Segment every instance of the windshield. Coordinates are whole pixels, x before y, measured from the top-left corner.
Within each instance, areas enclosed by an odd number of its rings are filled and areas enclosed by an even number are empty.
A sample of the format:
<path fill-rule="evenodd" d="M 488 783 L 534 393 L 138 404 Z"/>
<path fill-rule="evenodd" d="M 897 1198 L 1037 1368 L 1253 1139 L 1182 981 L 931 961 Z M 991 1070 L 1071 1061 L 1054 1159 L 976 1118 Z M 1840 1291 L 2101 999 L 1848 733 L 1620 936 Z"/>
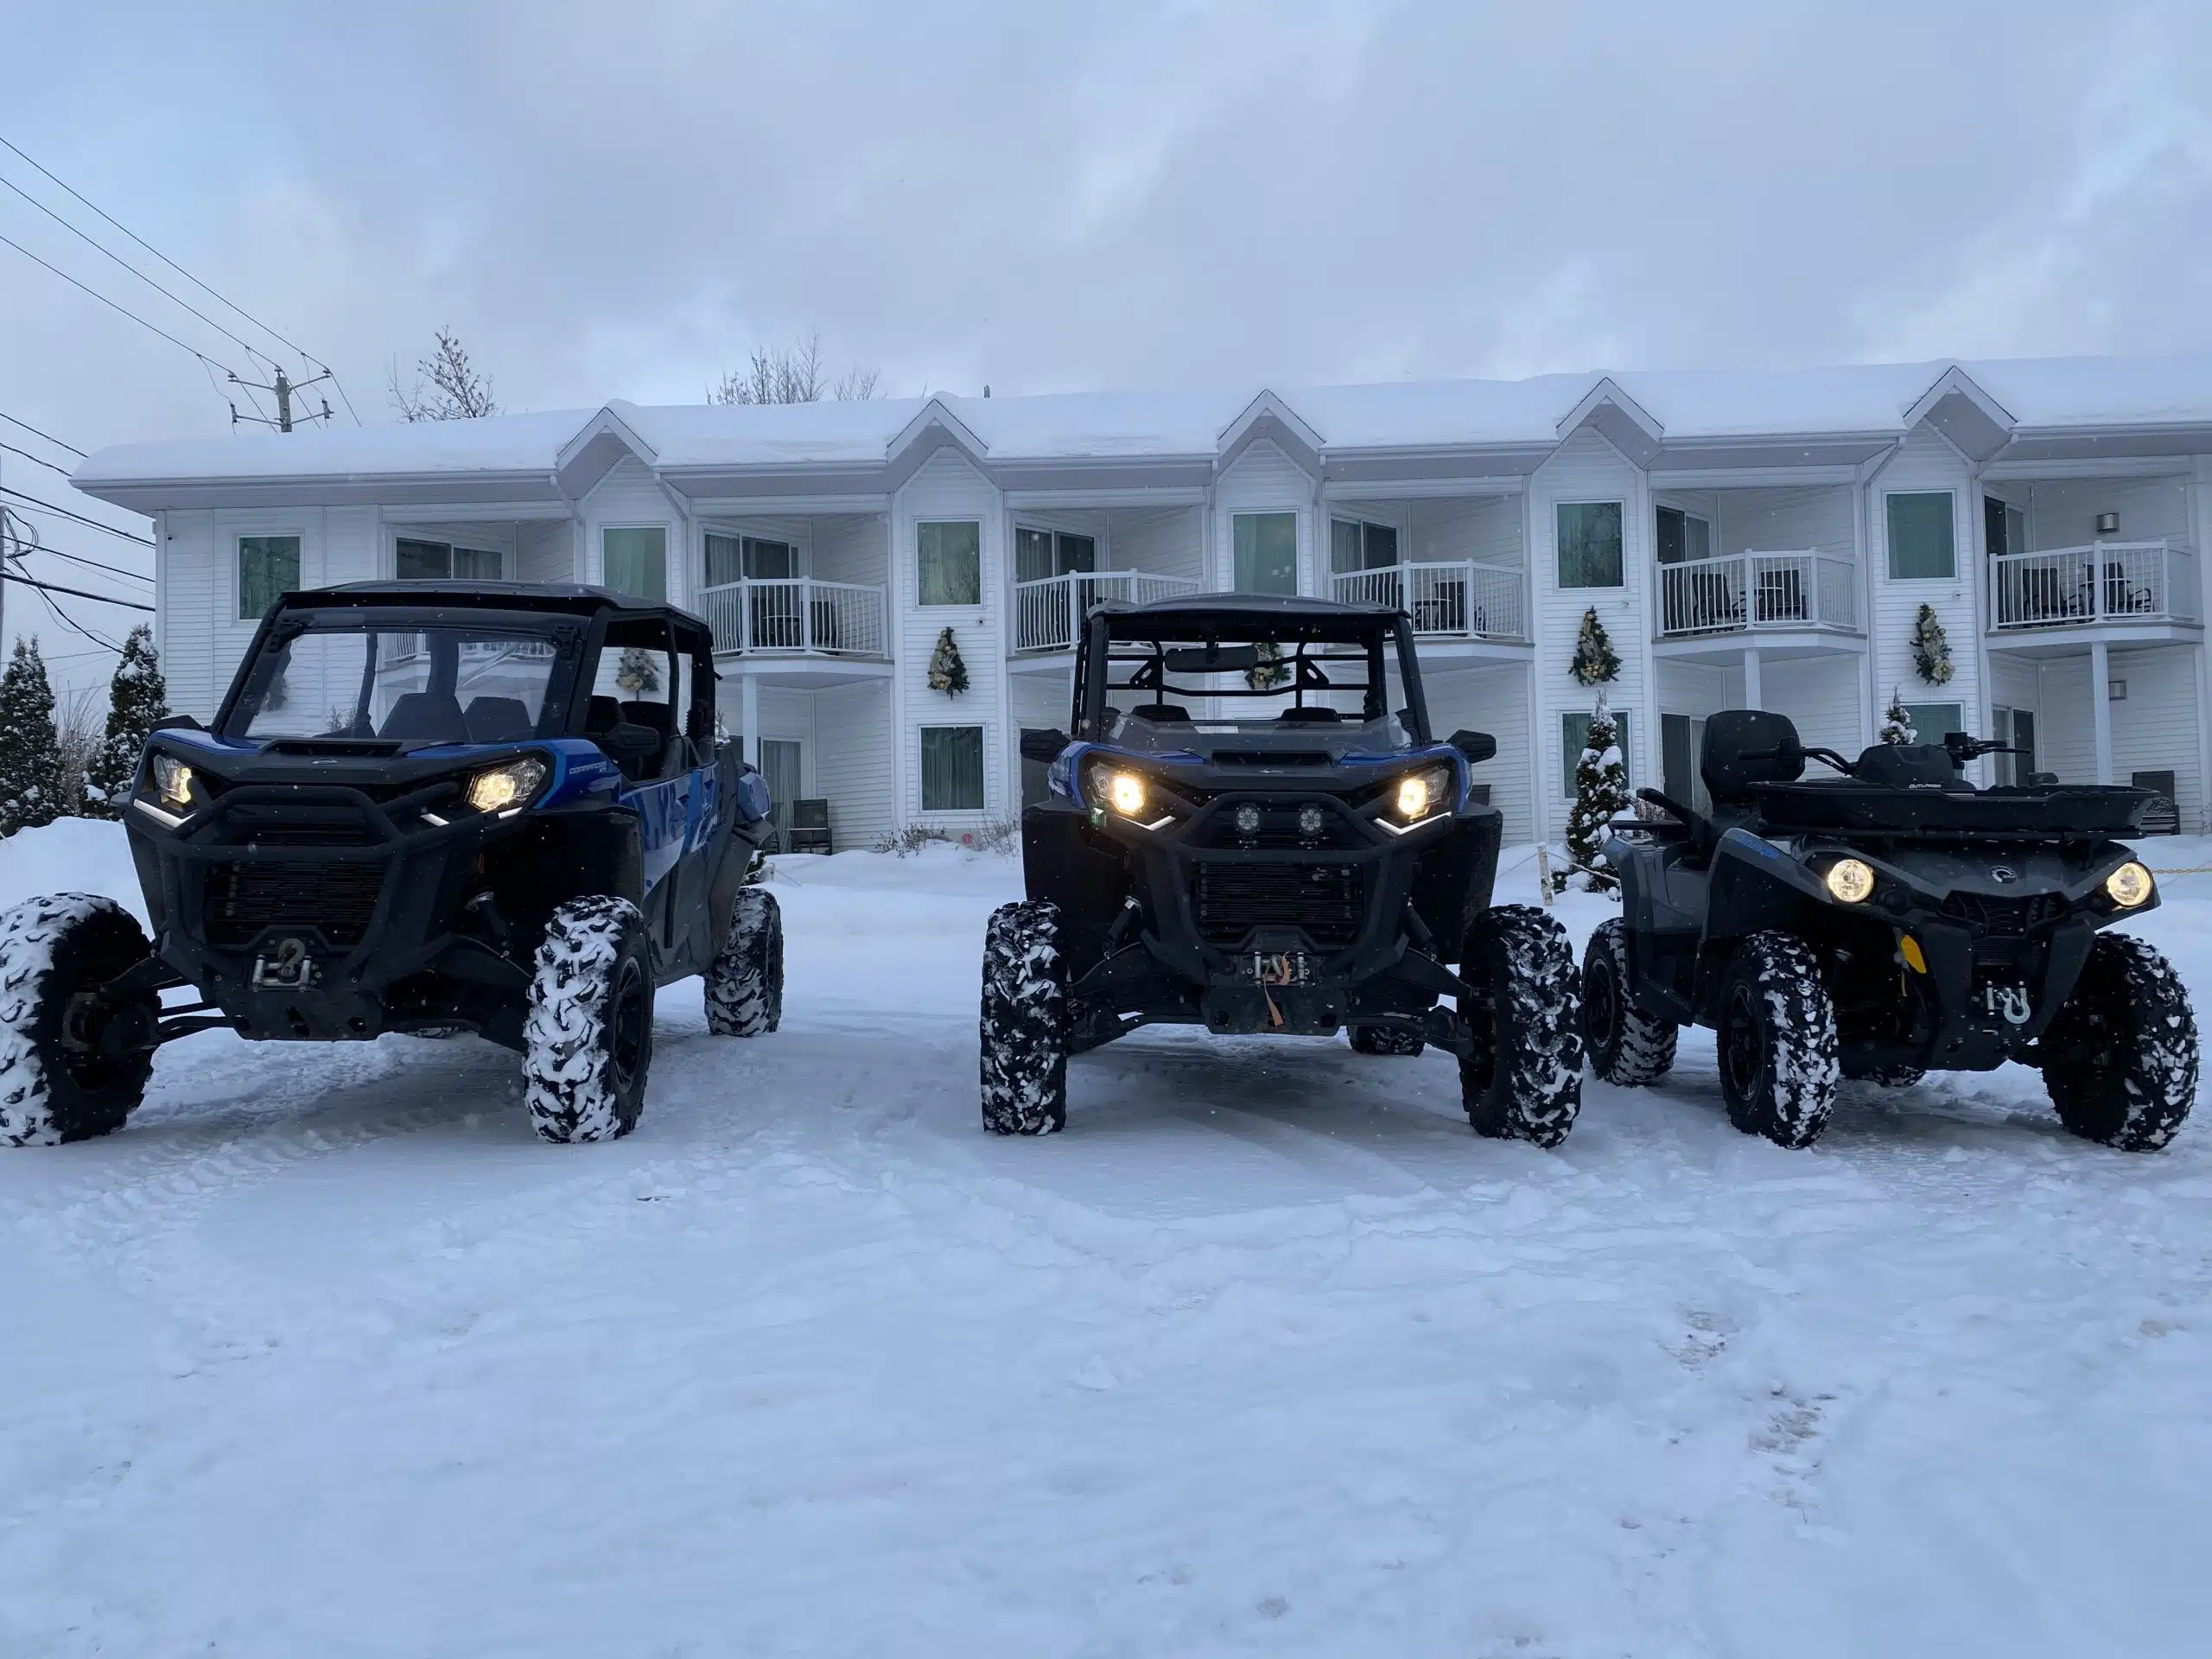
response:
<path fill-rule="evenodd" d="M 1178 747 L 1180 735 L 1205 729 L 1307 736 L 1370 728 L 1367 741 L 1403 744 L 1408 734 L 1392 712 L 1387 648 L 1395 642 L 1382 626 L 1351 626 L 1341 620 L 1232 618 L 1211 613 L 1192 619 L 1113 617 L 1101 652 L 1094 646 L 1081 666 L 1089 683 L 1078 689 L 1078 721 L 1090 731 L 1141 747 Z"/>
<path fill-rule="evenodd" d="M 401 631 L 373 626 L 374 619 L 327 619 L 266 643 L 223 730 L 226 737 L 263 741 L 279 738 L 385 739 L 421 743 L 512 741 L 543 734 L 557 642 L 548 634 L 497 626 L 437 625 Z"/>

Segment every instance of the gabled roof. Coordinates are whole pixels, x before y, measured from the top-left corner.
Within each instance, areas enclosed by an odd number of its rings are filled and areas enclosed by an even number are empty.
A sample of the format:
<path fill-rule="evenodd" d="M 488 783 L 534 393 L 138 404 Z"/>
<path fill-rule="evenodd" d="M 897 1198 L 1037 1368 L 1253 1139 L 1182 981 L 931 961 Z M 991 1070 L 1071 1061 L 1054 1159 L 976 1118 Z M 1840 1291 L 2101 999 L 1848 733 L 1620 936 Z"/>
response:
<path fill-rule="evenodd" d="M 1666 438 L 1663 427 L 1611 376 L 1604 376 L 1557 424 L 1555 431 L 1562 443 L 1585 425 L 1596 431 L 1637 466 L 1648 467 L 1658 455 Z"/>
<path fill-rule="evenodd" d="M 1979 461 L 1989 460 L 2009 442 L 2015 423 L 2011 414 L 1957 365 L 1948 367 L 1904 413 L 1908 429 L 1927 423 L 1971 459 Z"/>

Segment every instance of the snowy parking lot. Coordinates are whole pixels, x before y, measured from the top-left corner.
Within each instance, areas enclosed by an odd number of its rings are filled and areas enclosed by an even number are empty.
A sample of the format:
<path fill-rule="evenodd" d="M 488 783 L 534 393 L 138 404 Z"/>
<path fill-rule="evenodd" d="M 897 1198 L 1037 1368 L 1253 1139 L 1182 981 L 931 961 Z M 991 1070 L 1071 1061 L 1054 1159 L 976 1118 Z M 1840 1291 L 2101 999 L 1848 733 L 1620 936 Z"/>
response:
<path fill-rule="evenodd" d="M 1006 1142 L 978 1127 L 975 1015 L 983 920 L 1020 883 L 1016 861 L 945 852 L 784 861 L 789 982 L 782 1031 L 749 1043 L 708 1037 L 696 982 L 662 994 L 652 1089 L 638 1133 L 613 1146 L 545 1147 L 531 1137 L 512 1056 L 472 1039 L 308 1049 L 201 1035 L 162 1051 L 146 1107 L 107 1141 L 0 1154 L 0 1654 L 502 1655 L 1377 1653 L 1502 1656 L 2202 1653 L 2212 1618 L 2203 1553 L 2212 1430 L 2212 1115 L 2158 1155 L 2126 1156 L 2067 1137 L 2021 1068 L 1888 1091 L 1853 1084 L 1817 1149 L 1788 1154 L 1727 1126 L 1707 1034 L 1692 1033 L 1663 1087 L 1628 1092 L 1586 1079 L 1580 1122 L 1557 1153 L 1471 1135 L 1448 1056 L 1363 1059 L 1338 1040 L 1223 1041 L 1156 1030 L 1073 1062 L 1066 1135 Z M 116 827 L 61 823 L 0 847 L 0 904 L 58 885 L 137 897 Z M 2169 951 L 2212 1016 L 2212 875 L 2179 876 L 2139 930 Z M 1611 905 L 1577 894 L 1560 911 L 1579 944 Z M 2212 862 L 2212 843 L 2150 845 L 2158 866 Z"/>

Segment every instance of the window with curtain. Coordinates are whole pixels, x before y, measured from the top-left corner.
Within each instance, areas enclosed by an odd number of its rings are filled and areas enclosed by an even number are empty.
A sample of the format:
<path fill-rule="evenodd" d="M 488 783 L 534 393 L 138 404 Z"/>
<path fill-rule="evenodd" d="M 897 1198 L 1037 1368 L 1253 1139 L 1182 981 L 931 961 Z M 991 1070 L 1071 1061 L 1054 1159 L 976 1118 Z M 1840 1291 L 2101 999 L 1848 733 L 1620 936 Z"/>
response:
<path fill-rule="evenodd" d="M 1617 501 L 1558 504 L 1556 509 L 1558 585 L 1562 588 L 1618 588 L 1624 585 L 1623 543 L 1623 505 Z"/>
<path fill-rule="evenodd" d="M 1295 595 L 1298 592 L 1296 517 L 1295 512 L 1236 513 L 1232 519 L 1233 585 L 1236 592 Z"/>
<path fill-rule="evenodd" d="M 498 550 L 417 538 L 402 537 L 396 542 L 395 575 L 400 581 L 499 581 L 504 575 L 504 556 Z"/>
<path fill-rule="evenodd" d="M 921 809 L 925 811 L 979 812 L 984 810 L 983 729 L 979 726 L 925 727 L 920 729 Z"/>
<path fill-rule="evenodd" d="M 1337 518 L 1332 521 L 1332 573 L 1340 575 L 1395 566 L 1399 561 L 1399 534 L 1395 526 L 1354 519 Z"/>
<path fill-rule="evenodd" d="M 975 521 L 923 522 L 916 524 L 918 603 L 923 606 L 973 606 L 981 604 L 980 548 L 980 524 Z"/>
<path fill-rule="evenodd" d="M 799 556 L 796 545 L 776 538 L 708 532 L 704 537 L 707 587 L 726 586 L 744 579 L 760 581 L 791 579 L 800 575 Z"/>
<path fill-rule="evenodd" d="M 1043 580 L 1063 575 L 1094 572 L 1096 567 L 1095 538 L 1090 535 L 1018 526 L 1015 531 L 1015 581 L 1022 582 Z"/>
<path fill-rule="evenodd" d="M 602 578 L 604 585 L 616 592 L 635 597 L 663 601 L 667 598 L 666 531 L 664 525 L 632 528 L 605 527 L 601 530 Z"/>
<path fill-rule="evenodd" d="M 1568 712 L 1561 715 L 1563 773 L 1562 798 L 1572 800 L 1575 795 L 1574 773 L 1586 744 L 1592 716 L 1589 712 Z M 1616 741 L 1623 754 L 1624 766 L 1630 768 L 1633 785 L 1629 712 L 1617 709 L 1611 714 L 1616 730 Z"/>
<path fill-rule="evenodd" d="M 1707 558 L 1713 554 L 1711 520 L 1680 509 L 1662 506 L 1656 509 L 1656 555 L 1659 563 L 1667 564 Z"/>
<path fill-rule="evenodd" d="M 254 535 L 238 537 L 238 615 L 240 620 L 258 620 L 283 592 L 297 589 L 301 584 L 301 540 L 297 535 Z"/>
<path fill-rule="evenodd" d="M 1892 580 L 1948 579 L 1955 577 L 1954 496 L 1949 491 L 1890 493 L 1885 499 L 1889 577 Z"/>

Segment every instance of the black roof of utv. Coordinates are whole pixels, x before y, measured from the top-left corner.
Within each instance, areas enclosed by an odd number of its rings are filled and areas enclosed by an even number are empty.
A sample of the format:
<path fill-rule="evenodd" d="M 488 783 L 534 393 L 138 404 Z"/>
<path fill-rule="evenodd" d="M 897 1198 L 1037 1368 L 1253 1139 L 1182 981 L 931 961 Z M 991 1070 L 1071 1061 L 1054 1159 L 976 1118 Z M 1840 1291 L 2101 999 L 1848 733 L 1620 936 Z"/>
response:
<path fill-rule="evenodd" d="M 1315 639 L 1344 641 L 1369 639 L 1404 613 L 1395 607 L 1375 604 L 1351 604 L 1302 596 L 1218 594 L 1137 603 L 1107 600 L 1092 606 L 1090 614 L 1107 618 L 1109 638 L 1128 640 L 1151 639 L 1166 630 L 1202 633 L 1211 629 L 1232 632 L 1277 624 L 1308 631 Z"/>
<path fill-rule="evenodd" d="M 379 580 L 340 584 L 323 588 L 285 593 L 279 601 L 284 607 L 401 605 L 415 607 L 469 607 L 507 611 L 543 611 L 588 616 L 606 612 L 683 616 L 705 626 L 690 613 L 665 601 L 639 598 L 601 587 L 573 583 L 535 583 L 485 581 L 412 581 Z"/>

